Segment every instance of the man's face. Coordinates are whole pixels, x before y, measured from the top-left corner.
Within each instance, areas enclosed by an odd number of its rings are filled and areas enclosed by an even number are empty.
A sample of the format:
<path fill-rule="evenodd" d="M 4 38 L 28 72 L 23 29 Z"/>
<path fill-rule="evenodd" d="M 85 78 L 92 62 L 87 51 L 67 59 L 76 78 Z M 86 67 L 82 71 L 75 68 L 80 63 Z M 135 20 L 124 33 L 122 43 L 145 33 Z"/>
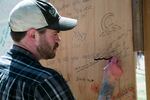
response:
<path fill-rule="evenodd" d="M 58 42 L 60 41 L 60 37 L 58 35 L 59 31 L 55 30 L 48 29 L 47 28 L 45 32 L 40 34 L 39 32 L 39 38 L 37 44 L 37 50 L 40 56 L 40 58 L 45 59 L 51 59 L 55 57 L 56 50 L 59 45 Z"/>

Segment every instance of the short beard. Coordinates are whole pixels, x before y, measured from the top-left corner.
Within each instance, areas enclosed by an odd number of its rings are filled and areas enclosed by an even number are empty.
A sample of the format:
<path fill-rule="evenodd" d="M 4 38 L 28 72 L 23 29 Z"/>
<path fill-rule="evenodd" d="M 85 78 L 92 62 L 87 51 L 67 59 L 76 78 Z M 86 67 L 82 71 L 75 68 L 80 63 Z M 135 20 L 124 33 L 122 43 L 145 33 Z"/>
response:
<path fill-rule="evenodd" d="M 41 45 L 37 47 L 37 50 L 40 55 L 40 58 L 43 59 L 53 59 L 54 58 L 56 54 L 55 54 L 54 50 L 59 46 L 58 43 L 55 44 L 53 48 L 46 43 L 46 44 L 43 45 L 42 43 Z"/>

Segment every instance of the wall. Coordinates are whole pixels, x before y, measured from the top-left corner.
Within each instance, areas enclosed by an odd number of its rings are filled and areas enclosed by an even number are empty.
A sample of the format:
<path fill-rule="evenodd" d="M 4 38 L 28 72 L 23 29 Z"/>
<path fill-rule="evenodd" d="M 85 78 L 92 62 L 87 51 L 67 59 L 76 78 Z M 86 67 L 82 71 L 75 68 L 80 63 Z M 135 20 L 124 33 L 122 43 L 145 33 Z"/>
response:
<path fill-rule="evenodd" d="M 149 7 L 150 1 L 148 0 L 143 0 L 143 7 L 144 5 L 143 10 L 143 17 L 144 21 L 143 19 L 144 27 L 144 49 L 145 61 L 145 65 L 146 79 L 146 84 L 147 96 L 147 100 L 150 100 L 150 94 L 149 96 L 150 92 L 150 83 L 149 85 L 150 81 L 150 72 L 149 74 L 150 69 L 149 64 L 150 66 L 150 61 L 149 63 L 150 57 L 150 44 L 149 46 L 150 38 L 150 33 L 149 35 L 150 31 L 150 18 L 149 20 L 150 16 L 150 5 Z"/>
<path fill-rule="evenodd" d="M 61 31 L 60 35 L 62 39 L 57 54 L 56 58 L 52 60 L 42 61 L 41 60 L 42 64 L 50 68 L 54 68 L 62 74 L 71 88 L 77 100 L 96 100 L 97 98 L 103 75 L 103 69 L 107 62 L 107 61 L 103 60 L 99 61 L 95 61 L 94 59 L 100 57 L 109 57 L 114 56 L 118 57 L 120 61 L 120 64 L 125 72 L 119 81 L 113 95 L 114 100 L 136 100 L 135 95 L 135 69 L 133 48 L 132 31 L 132 17 L 131 0 L 116 0 L 112 1 L 108 0 L 50 0 L 57 8 L 61 15 L 67 16 L 78 19 L 78 26 L 74 29 L 70 31 L 62 32 Z M 1 26 L 0 37 L 0 49 L 1 47 L 0 53 L 3 54 L 9 48 L 12 43 L 8 34 L 7 27 L 3 22 L 7 23 L 7 17 L 9 12 L 14 5 L 18 1 L 16 0 L 12 2 L 11 0 L 4 0 L 0 2 L 1 7 L 0 12 L 4 18 L 0 22 Z M 9 5 L 12 3 L 13 5 Z"/>
<path fill-rule="evenodd" d="M 119 58 L 122 67 L 124 71 L 122 78 L 118 81 L 118 87 L 116 88 L 113 96 L 115 100 L 135 100 L 135 68 L 134 61 L 132 33 L 132 15 L 131 0 L 117 0 L 113 1 L 107 0 L 63 0 L 59 1 L 55 0 L 50 0 L 57 8 L 61 15 L 70 17 L 78 19 L 78 26 L 74 29 L 70 31 L 62 32 L 60 33 L 61 39 L 60 47 L 59 47 L 56 58 L 54 60 L 42 61 L 43 65 L 47 66 L 47 67 L 56 69 L 62 74 L 63 74 L 68 83 L 77 99 L 78 100 L 97 100 L 98 93 L 102 79 L 103 68 L 106 64 L 107 61 L 101 60 L 103 61 L 94 61 L 94 58 L 103 57 L 108 57 L 115 56 Z"/>

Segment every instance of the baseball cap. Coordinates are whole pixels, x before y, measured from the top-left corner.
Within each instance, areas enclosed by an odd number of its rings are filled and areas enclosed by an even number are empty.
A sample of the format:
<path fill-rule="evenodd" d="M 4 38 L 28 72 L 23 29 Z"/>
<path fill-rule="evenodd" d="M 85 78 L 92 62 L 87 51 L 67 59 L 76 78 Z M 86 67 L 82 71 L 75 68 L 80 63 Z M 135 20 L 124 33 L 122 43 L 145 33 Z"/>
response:
<path fill-rule="evenodd" d="M 9 16 L 9 25 L 11 29 L 11 31 L 16 32 L 24 32 L 31 28 L 39 29 L 42 28 L 48 28 L 56 30 L 63 31 L 69 30 L 73 28 L 77 25 L 77 20 L 75 19 L 70 18 L 66 17 L 60 16 L 55 7 L 50 3 L 46 1 L 40 0 L 23 0 L 14 7 Z"/>

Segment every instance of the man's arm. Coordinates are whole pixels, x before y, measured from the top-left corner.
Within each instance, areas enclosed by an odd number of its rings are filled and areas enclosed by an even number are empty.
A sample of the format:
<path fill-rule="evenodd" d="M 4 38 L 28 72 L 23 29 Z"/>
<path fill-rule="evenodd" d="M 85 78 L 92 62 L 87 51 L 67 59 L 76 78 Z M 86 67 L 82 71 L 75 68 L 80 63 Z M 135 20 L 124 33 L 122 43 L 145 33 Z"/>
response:
<path fill-rule="evenodd" d="M 104 69 L 103 78 L 101 89 L 99 93 L 99 95 L 98 100 L 111 100 L 111 98 L 113 94 L 114 89 L 116 85 L 116 83 L 120 78 L 123 73 L 122 69 L 121 68 L 118 64 L 118 62 L 117 58 L 113 57 L 109 63 Z"/>
<path fill-rule="evenodd" d="M 57 74 L 56 75 L 52 75 L 54 76 L 47 78 L 49 79 L 45 79 L 43 83 L 39 84 L 36 88 L 34 94 L 34 98 L 35 96 L 36 100 L 75 100 L 73 95 L 69 87 L 66 82 L 61 75 Z"/>
<path fill-rule="evenodd" d="M 102 83 L 102 87 L 99 95 L 98 100 L 111 100 L 112 95 L 115 87 L 113 86 L 115 85 L 110 84 L 110 83 L 106 81 Z"/>

